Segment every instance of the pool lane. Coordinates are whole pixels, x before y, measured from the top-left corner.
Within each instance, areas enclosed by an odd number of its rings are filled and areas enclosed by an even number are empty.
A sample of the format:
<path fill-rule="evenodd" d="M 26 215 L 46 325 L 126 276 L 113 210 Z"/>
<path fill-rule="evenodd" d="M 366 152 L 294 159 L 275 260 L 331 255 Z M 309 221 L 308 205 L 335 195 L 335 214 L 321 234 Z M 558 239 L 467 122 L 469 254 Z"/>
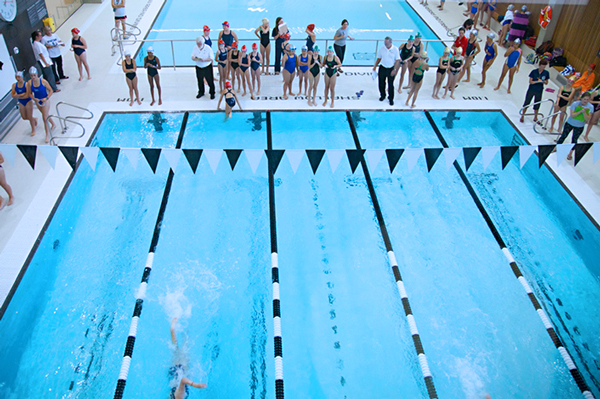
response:
<path fill-rule="evenodd" d="M 407 170 L 406 161 L 402 159 L 391 176 L 385 158 L 374 168 L 370 168 L 376 191 L 420 332 L 439 396 L 476 398 L 488 393 L 493 397 L 574 397 L 579 393 L 558 352 L 553 346 L 522 288 L 510 270 L 503 255 L 455 170 L 446 170 L 443 156 L 429 174 L 422 156 L 411 172 Z M 441 146 L 424 114 L 403 112 L 387 113 L 363 112 L 354 116 L 362 148 L 416 148 Z"/>
<path fill-rule="evenodd" d="M 600 323 L 600 310 L 597 305 L 600 301 L 600 292 L 598 258 L 600 254 L 600 232 L 545 166 L 540 169 L 537 156 L 533 155 L 521 169 L 518 154 L 502 171 L 498 158 L 484 171 L 479 157 L 475 161 L 467 176 L 540 302 L 548 315 L 562 340 L 595 396 L 600 397 L 600 337 L 597 333 Z M 527 145 L 500 112 L 455 113 L 452 117 L 452 123 L 447 126 L 448 113 L 431 112 L 433 119 L 450 146 L 469 145 L 473 146 L 510 145 Z M 469 127 L 474 125 L 478 126 L 475 132 Z"/>
<path fill-rule="evenodd" d="M 283 159 L 275 176 L 275 191 L 282 318 L 285 387 L 286 397 L 338 398 L 393 397 L 428 397 L 410 333 L 389 265 L 384 245 L 376 223 L 364 178 L 359 169 L 353 176 L 344 155 L 335 174 L 331 172 L 326 154 L 315 176 L 305 156 L 295 175 L 288 161 Z M 272 113 L 273 149 L 352 148 L 353 141 L 345 113 Z"/>
<path fill-rule="evenodd" d="M 176 171 L 156 253 L 142 318 L 139 323 L 138 336 L 124 398 L 168 398 L 171 387 L 168 372 L 173 363 L 173 349 L 170 343 L 169 327 L 172 317 L 179 317 L 177 329 L 178 339 L 189 361 L 188 379 L 209 384 L 205 390 L 190 393 L 198 397 L 241 398 L 274 398 L 274 367 L 273 360 L 267 170 L 264 156 L 254 174 L 245 155 L 241 155 L 233 172 L 225 155 L 223 154 L 214 174 L 204 154 L 195 175 L 183 159 Z M 253 114 L 241 114 L 224 124 L 222 114 L 190 114 L 182 148 L 244 148 L 259 149 L 266 147 L 266 127 L 254 131 Z M 218 133 L 223 126 L 228 134 Z"/>
<path fill-rule="evenodd" d="M 137 171 L 130 166 L 125 156 L 121 155 L 115 173 L 103 159 L 99 159 L 95 171 L 83 160 L 56 212 L 0 324 L 0 398 L 83 397 L 105 397 L 107 392 L 113 392 L 125 337 L 129 327 L 131 304 L 134 294 L 130 283 L 142 274 L 148 246 L 165 183 L 166 172 L 154 173 L 141 161 Z M 99 146 L 149 146 L 174 147 L 181 120 L 180 113 L 167 116 L 162 134 L 155 133 L 154 142 L 113 135 L 112 128 L 120 124 L 118 117 L 106 115 L 94 141 Z M 128 127 L 151 134 L 155 126 L 147 124 L 147 114 L 131 114 Z"/>

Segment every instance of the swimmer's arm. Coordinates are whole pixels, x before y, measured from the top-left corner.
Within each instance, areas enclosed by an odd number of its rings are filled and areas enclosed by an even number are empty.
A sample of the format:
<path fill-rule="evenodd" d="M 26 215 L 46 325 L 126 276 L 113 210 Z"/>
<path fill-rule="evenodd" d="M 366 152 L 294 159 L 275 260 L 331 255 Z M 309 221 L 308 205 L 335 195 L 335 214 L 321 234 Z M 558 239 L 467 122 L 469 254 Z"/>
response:
<path fill-rule="evenodd" d="M 0 164 L 4 163 L 5 160 L 4 159 L 2 153 L 0 153 Z"/>
<path fill-rule="evenodd" d="M 54 92 L 50 85 L 49 84 L 45 79 L 41 79 L 42 84 L 44 85 L 47 91 L 47 97 L 43 100 L 45 101 L 49 100 L 52 95 Z"/>
<path fill-rule="evenodd" d="M 493 63 L 498 55 L 498 49 L 496 43 L 493 44 L 493 45 L 495 52 L 495 54 L 491 61 L 491 63 Z"/>
<path fill-rule="evenodd" d="M 11 91 L 11 94 L 12 98 L 20 98 L 22 99 L 26 97 L 23 97 L 23 94 L 25 95 L 27 95 L 27 92 L 21 94 L 17 94 L 15 89 L 16 85 L 16 83 L 13 83 Z"/>
<path fill-rule="evenodd" d="M 476 42 L 476 51 L 473 56 L 473 58 L 482 51 L 481 50 L 479 43 L 476 40 L 475 44 Z"/>
<path fill-rule="evenodd" d="M 259 38 L 260 40 L 260 35 L 258 33 L 259 29 L 260 31 L 262 27 L 262 25 L 258 27 L 257 27 L 254 32 L 258 39 Z"/>
<path fill-rule="evenodd" d="M 157 69 L 161 69 L 161 64 L 159 58 L 155 56 L 155 58 L 157 62 L 156 70 Z"/>
<path fill-rule="evenodd" d="M 238 42 L 238 38 L 235 32 L 231 31 L 232 34 L 234 38 L 235 43 L 236 42 Z"/>
<path fill-rule="evenodd" d="M 242 108 L 240 102 L 236 94 L 232 90 L 232 93 L 241 112 L 242 111 L 244 110 Z"/>
<path fill-rule="evenodd" d="M 87 47 L 87 43 L 84 38 L 80 36 L 80 40 L 82 43 L 82 45 L 76 46 L 80 48 L 86 49 L 89 47 Z"/>
<path fill-rule="evenodd" d="M 224 95 L 224 91 L 222 91 L 221 94 L 219 101 L 218 100 L 217 110 L 220 110 L 220 105 Z M 173 338 L 173 333 L 172 336 Z"/>
<path fill-rule="evenodd" d="M 30 99 L 34 100 L 35 102 L 35 99 L 32 92 L 31 87 L 31 80 L 30 80 L 26 82 L 26 93 Z"/>
<path fill-rule="evenodd" d="M 177 346 L 177 340 L 175 331 L 175 327 L 177 322 L 177 318 L 173 318 L 175 319 L 172 319 L 170 327 L 171 338 L 173 345 Z"/>

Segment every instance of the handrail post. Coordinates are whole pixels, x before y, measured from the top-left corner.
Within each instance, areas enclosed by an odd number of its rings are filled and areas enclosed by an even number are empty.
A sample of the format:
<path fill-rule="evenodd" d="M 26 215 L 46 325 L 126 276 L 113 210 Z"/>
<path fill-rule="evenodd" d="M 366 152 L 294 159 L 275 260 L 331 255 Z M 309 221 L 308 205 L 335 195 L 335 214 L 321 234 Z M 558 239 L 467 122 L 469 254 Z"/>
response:
<path fill-rule="evenodd" d="M 176 65 L 175 61 L 174 48 L 173 40 L 170 41 L 172 53 L 173 66 L 175 72 L 176 69 Z"/>
<path fill-rule="evenodd" d="M 376 62 L 377 59 L 377 57 L 379 46 L 379 39 L 377 39 L 376 41 L 375 56 L 374 58 Z"/>

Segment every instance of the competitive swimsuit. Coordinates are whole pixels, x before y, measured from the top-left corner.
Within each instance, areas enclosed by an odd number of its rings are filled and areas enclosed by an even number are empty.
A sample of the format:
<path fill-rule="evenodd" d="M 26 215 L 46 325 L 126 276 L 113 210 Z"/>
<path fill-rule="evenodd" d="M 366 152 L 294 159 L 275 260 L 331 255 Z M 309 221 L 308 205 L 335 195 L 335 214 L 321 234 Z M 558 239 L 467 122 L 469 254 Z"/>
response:
<path fill-rule="evenodd" d="M 306 66 L 299 66 L 300 71 L 304 73 L 308 71 L 309 68 L 308 65 L 304 65 Z M 300 56 L 300 61 L 303 62 L 307 63 L 308 61 L 308 53 L 305 57 L 301 55 Z"/>
<path fill-rule="evenodd" d="M 130 80 L 132 80 L 136 77 L 136 73 L 134 72 L 127 72 L 126 74 L 126 78 Z M 127 63 L 127 61 L 125 61 L 125 65 L 126 69 L 133 69 L 133 60 L 131 63 Z"/>
<path fill-rule="evenodd" d="M 419 54 L 421 49 L 421 45 L 422 43 L 417 44 L 419 45 L 415 44 L 413 46 L 415 50 L 415 54 Z M 413 56 L 410 60 L 411 62 L 415 62 L 420 58 L 417 56 Z"/>
<path fill-rule="evenodd" d="M 443 74 L 442 75 L 446 73 L 447 69 L 448 68 L 440 68 L 440 66 L 438 66 L 437 73 Z M 443 59 L 442 57 L 441 64 L 444 66 L 448 66 L 449 62 L 449 58 L 447 59 Z"/>
<path fill-rule="evenodd" d="M 48 97 L 48 93 L 46 88 L 43 84 L 41 80 L 40 81 L 40 85 L 36 87 L 36 85 L 35 87 L 32 80 L 31 85 L 31 90 L 33 94 L 36 99 L 40 100 L 44 99 Z M 38 101 L 38 105 L 42 105 L 42 101 Z"/>
<path fill-rule="evenodd" d="M 459 73 L 460 72 L 459 69 L 462 65 L 463 63 L 463 58 L 457 58 L 453 57 L 450 62 L 450 66 L 452 69 L 453 70 L 449 71 L 455 75 Z"/>
<path fill-rule="evenodd" d="M 248 63 L 248 57 L 247 55 L 243 57 L 242 56 L 241 65 L 240 63 L 240 68 L 243 73 L 248 69 L 248 66 L 243 65 Z"/>
<path fill-rule="evenodd" d="M 238 68 L 240 66 L 238 62 L 237 61 L 239 54 L 239 50 L 232 50 L 231 53 L 231 66 L 234 70 Z"/>
<path fill-rule="evenodd" d="M 221 40 L 223 40 L 225 44 L 226 47 L 231 47 L 232 43 L 233 45 L 234 38 L 232 33 L 231 30 L 229 34 L 222 33 Z"/>
<path fill-rule="evenodd" d="M 74 53 L 79 56 L 85 52 L 85 49 L 81 48 L 73 48 Z M 80 39 L 82 38 L 75 39 L 73 37 L 71 41 L 72 45 L 83 45 L 82 41 Z"/>
<path fill-rule="evenodd" d="M 266 48 L 269 44 L 270 43 L 269 38 L 269 31 L 265 32 L 264 33 L 261 26 L 260 37 L 260 42 L 262 46 Z"/>
<path fill-rule="evenodd" d="M 414 83 L 419 83 L 422 81 L 424 74 L 424 70 L 422 67 L 423 63 L 420 60 L 415 68 L 412 79 Z M 422 73 L 418 74 L 417 75 L 417 71 L 419 71 Z"/>
<path fill-rule="evenodd" d="M 506 63 L 509 68 L 512 68 L 516 66 L 520 55 L 521 54 L 520 50 L 515 50 L 510 54 L 509 54 L 507 58 Z"/>
<path fill-rule="evenodd" d="M 174 381 L 174 385 L 171 389 L 170 394 L 170 399 L 174 399 L 176 391 L 180 381 L 184 374 L 184 369 L 183 365 L 179 364 L 170 368 L 168 373 L 168 377 L 170 381 Z M 189 386 L 185 383 L 185 393 L 184 398 L 187 398 L 189 395 Z"/>
<path fill-rule="evenodd" d="M 409 49 L 406 44 L 400 49 L 401 64 L 403 64 L 405 63 L 407 59 L 409 59 L 412 53 L 412 50 L 414 46 L 411 46 Z"/>
<path fill-rule="evenodd" d="M 284 68 L 286 70 L 290 73 L 294 73 L 294 72 L 296 68 L 296 56 L 288 55 L 288 58 L 285 63 Z"/>
<path fill-rule="evenodd" d="M 475 42 L 468 41 L 470 42 L 467 43 L 466 54 L 464 54 L 468 57 L 473 55 L 475 51 Z"/>
<path fill-rule="evenodd" d="M 560 97 L 558 105 L 560 109 L 568 104 L 568 100 L 561 98 Z M 561 94 L 562 96 L 569 97 L 573 90 L 574 89 L 572 89 L 568 91 L 563 87 Z"/>
<path fill-rule="evenodd" d="M 227 58 L 228 54 L 227 51 L 222 52 L 219 50 L 218 49 L 217 56 L 217 61 L 220 66 L 225 67 L 226 65 Z"/>
<path fill-rule="evenodd" d="M 472 4 L 472 6 L 470 11 L 472 14 L 476 14 L 477 12 L 478 7 L 477 0 L 474 0 Z"/>
<path fill-rule="evenodd" d="M 205 46 L 206 45 L 212 48 L 212 41 L 209 37 L 205 37 L 203 36 L 205 42 Z"/>
<path fill-rule="evenodd" d="M 320 65 L 322 62 L 321 56 L 317 56 L 319 57 L 315 59 L 313 55 L 311 59 L 314 60 L 314 63 L 310 69 L 311 74 L 315 77 L 320 73 Z M 320 63 L 318 64 L 317 65 L 317 60 Z"/>
<path fill-rule="evenodd" d="M 235 103 L 235 99 L 232 95 L 232 97 L 226 97 L 225 100 L 226 104 L 228 105 L 232 108 L 235 106 L 236 102 Z M 226 89 L 228 90 L 226 94 L 225 95 L 232 93 L 231 89 Z"/>
<path fill-rule="evenodd" d="M 251 54 L 250 56 L 251 62 L 251 66 L 252 70 L 256 71 L 260 66 L 259 58 L 258 54 L 255 56 Z"/>
<path fill-rule="evenodd" d="M 22 88 L 17 85 L 19 84 L 18 81 L 15 85 L 15 92 L 18 94 L 22 94 L 26 93 L 26 85 L 24 81 Z M 28 104 L 29 101 L 31 101 L 30 97 L 25 99 L 18 99 L 18 102 L 24 106 Z"/>
<path fill-rule="evenodd" d="M 311 52 L 313 51 L 313 47 L 315 43 L 312 39 L 310 35 L 307 38 L 306 42 L 306 46 L 309 52 Z"/>
<path fill-rule="evenodd" d="M 335 60 L 335 57 L 331 60 L 326 59 L 329 57 L 325 57 L 325 71 L 327 75 L 331 78 L 337 71 L 337 67 L 336 66 L 337 64 Z"/>
<path fill-rule="evenodd" d="M 485 61 L 489 61 L 494 58 L 495 54 L 495 51 L 493 43 L 491 44 L 493 45 L 488 45 L 486 42 L 486 46 L 485 48 L 486 52 Z"/>
<path fill-rule="evenodd" d="M 153 60 L 148 57 L 146 57 L 145 62 L 146 65 L 148 63 L 152 65 L 152 67 L 147 67 L 147 70 L 148 76 L 153 77 L 157 75 L 158 73 L 157 67 L 158 65 L 157 57 L 153 57 Z"/>

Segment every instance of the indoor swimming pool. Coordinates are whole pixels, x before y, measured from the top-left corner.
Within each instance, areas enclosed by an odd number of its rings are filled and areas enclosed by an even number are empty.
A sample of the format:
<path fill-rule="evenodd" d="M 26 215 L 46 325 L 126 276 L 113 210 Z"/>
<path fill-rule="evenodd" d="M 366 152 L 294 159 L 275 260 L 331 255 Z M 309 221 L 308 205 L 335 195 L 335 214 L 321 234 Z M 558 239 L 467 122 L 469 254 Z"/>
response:
<path fill-rule="evenodd" d="M 0 322 L 0 398 L 79 398 L 114 397 L 134 309 L 150 249 L 154 255 L 123 398 L 167 398 L 171 389 L 168 373 L 173 364 L 169 330 L 171 319 L 177 317 L 179 342 L 189 358 L 189 378 L 209 384 L 207 389 L 190 391 L 190 398 L 276 398 L 276 357 L 271 252 L 277 248 L 284 391 L 287 398 L 430 398 L 415 347 L 412 328 L 387 255 L 392 246 L 439 398 L 546 398 L 580 398 L 581 392 L 501 250 L 489 223 L 496 227 L 594 396 L 600 396 L 599 277 L 600 231 L 546 166 L 539 167 L 535 153 L 521 169 L 518 155 L 503 169 L 498 155 L 486 169 L 480 153 L 468 169 L 461 154 L 455 167 L 446 164 L 444 153 L 429 172 L 423 154 L 410 166 L 412 149 L 452 147 L 519 146 L 528 144 L 500 111 L 400 111 L 308 112 L 238 112 L 224 124 L 222 112 L 104 113 L 90 145 L 106 149 L 120 148 L 117 165 L 114 172 L 101 151 L 93 168 L 82 158 L 28 265 L 25 273 Z M 286 150 L 273 175 L 267 164 L 266 148 Z M 162 149 L 155 173 L 150 168 L 139 148 Z M 365 161 L 353 171 L 345 150 L 366 149 Z M 404 149 L 392 174 L 383 149 Z M 173 174 L 166 158 L 176 148 L 191 150 L 181 155 Z M 472 195 L 486 208 L 481 212 Z"/>
<path fill-rule="evenodd" d="M 246 44 L 250 50 L 252 42 L 260 43 L 253 31 L 260 25 L 263 18 L 269 19 L 272 31 L 277 17 L 282 17 L 290 32 L 293 44 L 298 48 L 297 55 L 306 41 L 305 27 L 311 23 L 316 25 L 317 44 L 321 47 L 321 55 L 325 55 L 326 45 L 333 45 L 332 40 L 343 19 L 349 20 L 350 35 L 357 41 L 348 41 L 344 65 L 374 65 L 376 51 L 378 50 L 376 40 L 380 40 L 379 46 L 383 46 L 383 40 L 387 35 L 397 40 L 394 44 L 398 46 L 410 36 L 422 35 L 424 40 L 440 40 L 436 35 L 405 0 L 384 0 L 373 2 L 353 2 L 341 4 L 333 4 L 324 12 L 322 2 L 316 0 L 304 1 L 300 8 L 293 3 L 265 0 L 206 2 L 200 7 L 188 0 L 167 0 L 147 36 L 144 44 L 138 54 L 138 64 L 142 63 L 146 47 L 153 46 L 156 54 L 161 60 L 162 66 L 172 66 L 174 57 L 176 66 L 193 66 L 190 55 L 195 43 L 195 38 L 202 35 L 204 25 L 208 25 L 212 30 L 210 36 L 213 42 L 213 50 L 217 49 L 216 41 L 222 28 L 222 23 L 227 20 L 240 41 L 240 46 Z M 427 46 L 431 64 L 436 65 L 443 52 L 444 44 L 435 42 Z M 271 39 L 271 65 L 275 58 L 275 42 Z M 159 43 L 152 40 L 174 40 Z"/>

